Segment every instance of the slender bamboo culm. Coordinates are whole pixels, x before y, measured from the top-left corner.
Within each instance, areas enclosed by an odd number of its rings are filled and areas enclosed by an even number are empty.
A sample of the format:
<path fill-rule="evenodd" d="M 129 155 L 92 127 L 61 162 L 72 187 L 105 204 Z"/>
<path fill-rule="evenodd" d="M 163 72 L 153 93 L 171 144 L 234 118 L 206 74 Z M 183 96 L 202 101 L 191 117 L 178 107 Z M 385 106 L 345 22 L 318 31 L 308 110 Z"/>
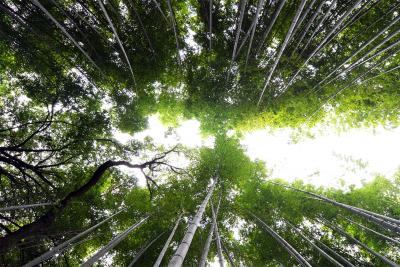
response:
<path fill-rule="evenodd" d="M 24 265 L 24 267 L 31 267 L 39 264 L 45 260 L 50 259 L 61 251 L 68 247 L 74 242 L 84 236 L 90 233 L 97 228 L 118 214 L 124 210 L 122 210 L 106 218 L 100 222 L 84 231 L 75 236 L 70 239 L 67 240 L 53 248 L 52 249 L 36 258 Z"/>
<path fill-rule="evenodd" d="M 89 267 L 91 266 L 102 257 L 109 251 L 126 238 L 127 235 L 145 222 L 150 217 L 148 216 L 147 216 L 141 220 L 130 227 L 126 230 L 119 234 L 113 239 L 104 247 L 101 249 L 85 262 L 80 266 L 82 267 Z"/>
<path fill-rule="evenodd" d="M 181 220 L 182 216 L 182 214 L 181 213 L 176 221 L 175 225 L 170 234 L 156 261 L 153 267 L 158 267 L 161 263 L 164 256 L 173 238 Z"/>
<path fill-rule="evenodd" d="M 308 261 L 295 249 L 285 240 L 277 233 L 264 222 L 259 218 L 255 215 L 253 213 L 249 212 L 262 226 L 284 249 L 288 251 L 288 253 L 292 256 L 303 266 L 308 267 L 312 267 L 312 265 L 308 263 Z"/>
<path fill-rule="evenodd" d="M 168 267 L 181 267 L 190 246 L 192 240 L 200 222 L 206 207 L 212 194 L 214 189 L 217 182 L 217 179 L 215 179 L 209 191 L 198 210 L 195 216 L 191 222 L 189 222 L 189 225 L 184 237 L 182 241 L 178 247 L 174 255 L 170 261 Z"/>

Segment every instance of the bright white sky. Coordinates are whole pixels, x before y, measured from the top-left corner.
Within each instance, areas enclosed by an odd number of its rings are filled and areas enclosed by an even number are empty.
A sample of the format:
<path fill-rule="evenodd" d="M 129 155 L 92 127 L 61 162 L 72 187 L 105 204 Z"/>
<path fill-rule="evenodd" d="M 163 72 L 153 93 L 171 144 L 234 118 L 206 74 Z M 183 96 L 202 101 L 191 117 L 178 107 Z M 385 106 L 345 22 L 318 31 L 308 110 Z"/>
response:
<path fill-rule="evenodd" d="M 400 165 L 399 157 L 400 153 L 400 128 L 389 130 L 379 127 L 375 129 L 367 128 L 353 129 L 340 133 L 333 128 L 324 127 L 323 129 L 312 129 L 315 138 L 304 138 L 296 143 L 291 141 L 292 129 L 284 129 L 272 131 L 261 130 L 246 134 L 241 143 L 247 147 L 248 155 L 253 159 L 257 158 L 263 160 L 271 171 L 271 176 L 275 178 L 282 178 L 288 181 L 292 181 L 296 179 L 301 179 L 308 183 L 320 186 L 340 186 L 340 179 L 344 182 L 346 186 L 353 184 L 360 187 L 363 181 L 369 181 L 378 174 L 391 178 Z"/>
<path fill-rule="evenodd" d="M 339 187 L 342 179 L 347 187 L 352 184 L 359 186 L 365 181 L 369 181 L 377 174 L 382 174 L 390 179 L 400 165 L 398 160 L 400 155 L 400 128 L 390 130 L 379 127 L 375 129 L 369 128 L 353 129 L 340 133 L 334 128 L 325 126 L 309 130 L 315 136 L 311 138 L 302 138 L 296 143 L 292 141 L 292 135 L 296 133 L 295 130 L 286 128 L 278 130 L 259 130 L 245 134 L 241 141 L 251 159 L 259 159 L 265 161 L 267 167 L 271 172 L 271 177 L 284 179 L 288 181 L 300 179 L 318 186 L 332 186 Z M 157 115 L 149 117 L 149 129 L 136 134 L 132 137 L 142 141 L 146 136 L 150 136 L 155 143 L 169 147 L 179 143 L 192 148 L 203 146 L 213 147 L 214 138 L 202 138 L 200 134 L 200 123 L 195 120 L 184 121 L 172 134 L 167 134 L 169 128 L 162 125 Z M 130 140 L 132 136 L 121 133 L 115 133 L 115 138 L 122 142 Z M 141 185 L 144 182 L 138 174 Z M 174 165 L 185 164 L 177 161 Z"/>
<path fill-rule="evenodd" d="M 264 161 L 273 178 L 282 178 L 290 182 L 300 178 L 305 182 L 320 186 L 346 187 L 352 184 L 360 187 L 363 181 L 368 181 L 372 179 L 378 174 L 382 174 L 389 178 L 393 176 L 400 164 L 399 160 L 400 148 L 400 128 L 390 130 L 379 127 L 375 129 L 368 128 L 354 129 L 339 133 L 334 127 L 320 126 L 309 130 L 313 138 L 301 136 L 296 143 L 292 137 L 299 131 L 287 128 L 278 130 L 259 130 L 245 134 L 241 141 L 251 159 L 259 159 Z M 143 140 L 147 137 L 151 137 L 156 145 L 163 145 L 167 147 L 171 147 L 178 143 L 193 148 L 204 146 L 213 147 L 214 141 L 213 137 L 202 138 L 200 131 L 200 123 L 194 119 L 182 122 L 180 127 L 176 128 L 173 132 L 168 131 L 168 127 L 163 126 L 157 115 L 149 117 L 149 127 L 144 131 L 138 133 L 133 136 L 121 133 L 115 133 L 115 138 L 124 143 L 132 139 Z M 127 169 L 127 171 L 139 178 L 139 185 L 145 185 L 145 179 L 141 173 Z M 173 159 L 174 165 L 183 167 L 188 164 L 187 160 L 178 157 Z M 219 266 L 216 256 L 214 261 L 210 263 L 212 267 Z"/>

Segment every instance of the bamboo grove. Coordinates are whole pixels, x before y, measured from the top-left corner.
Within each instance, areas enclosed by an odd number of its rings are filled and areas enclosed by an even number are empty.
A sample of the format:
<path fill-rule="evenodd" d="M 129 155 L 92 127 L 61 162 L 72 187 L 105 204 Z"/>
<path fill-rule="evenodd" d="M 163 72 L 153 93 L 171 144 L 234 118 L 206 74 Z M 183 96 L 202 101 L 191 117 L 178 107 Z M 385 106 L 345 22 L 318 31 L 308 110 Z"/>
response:
<path fill-rule="evenodd" d="M 309 127 L 333 117 L 337 122 L 354 127 L 365 125 L 397 126 L 399 122 L 399 64 L 400 2 L 393 0 L 224 0 L 106 0 L 75 1 L 53 0 L 0 0 L 0 266 L 206 266 L 212 262 L 221 266 L 400 266 L 400 173 L 390 179 L 380 176 L 358 188 L 344 190 L 315 187 L 298 181 L 290 184 L 271 175 L 263 162 L 250 160 L 240 142 L 240 133 L 266 127 Z M 150 140 L 121 143 L 114 137 L 117 131 L 134 134 L 147 128 L 147 117 L 155 113 L 172 128 L 183 119 L 199 119 L 204 134 L 215 136 L 214 148 L 190 149 L 179 144 L 173 147 L 157 146 Z M 177 163 L 182 156 L 189 163 L 184 168 Z M 139 186 L 138 173 L 145 179 L 145 186 Z M 238 133 L 231 137 L 228 130 L 234 130 Z"/>

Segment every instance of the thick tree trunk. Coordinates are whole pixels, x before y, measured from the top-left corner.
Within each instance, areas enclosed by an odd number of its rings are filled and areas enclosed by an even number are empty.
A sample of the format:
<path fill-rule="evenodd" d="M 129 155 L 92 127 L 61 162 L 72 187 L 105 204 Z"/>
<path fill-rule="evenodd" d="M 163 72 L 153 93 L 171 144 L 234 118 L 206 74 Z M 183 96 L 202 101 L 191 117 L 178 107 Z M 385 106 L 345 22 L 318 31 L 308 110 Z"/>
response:
<path fill-rule="evenodd" d="M 249 212 L 263 227 L 283 248 L 288 251 L 288 253 L 296 259 L 302 266 L 311 267 L 312 267 L 302 255 L 296 250 L 285 240 L 277 233 L 264 222 L 259 218 L 255 215 L 253 213 Z"/>
<path fill-rule="evenodd" d="M 276 54 L 275 60 L 272 66 L 269 71 L 269 75 L 267 77 L 266 82 L 265 82 L 257 104 L 257 106 L 259 106 L 261 102 L 266 89 L 268 86 L 274 72 L 286 47 L 292 34 L 294 28 L 305 5 L 306 1 L 307 0 L 302 0 L 297 10 L 289 29 L 277 55 Z"/>
<path fill-rule="evenodd" d="M 207 236 L 207 237 L 203 250 L 199 263 L 199 267 L 205 267 L 209 250 L 212 241 L 214 230 L 214 226 L 212 223 L 210 226 L 209 232 Z"/>
<path fill-rule="evenodd" d="M 325 220 L 323 220 L 324 223 L 333 230 L 337 231 L 338 232 L 343 236 L 351 240 L 358 245 L 362 247 L 369 252 L 380 259 L 385 263 L 392 267 L 399 267 L 399 265 L 382 255 L 376 252 L 371 249 L 366 245 L 357 239 L 353 237 L 348 234 L 342 229 L 341 228 L 330 223 Z"/>
<path fill-rule="evenodd" d="M 150 161 L 145 163 L 136 165 L 125 161 L 115 161 L 109 160 L 99 166 L 93 174 L 91 178 L 83 185 L 77 189 L 69 193 L 65 198 L 60 201 L 58 205 L 54 205 L 51 209 L 42 216 L 33 222 L 23 226 L 17 230 L 1 238 L 0 239 L 0 252 L 8 250 L 14 247 L 19 241 L 28 237 L 35 236 L 41 236 L 45 235 L 50 232 L 52 224 L 53 224 L 56 218 L 56 214 L 62 212 L 69 204 L 73 200 L 80 197 L 90 190 L 93 186 L 97 184 L 103 175 L 109 168 L 122 165 L 126 166 L 130 168 L 143 168 L 149 165 Z"/>
<path fill-rule="evenodd" d="M 170 234 L 162 250 L 155 263 L 153 267 L 158 267 L 161 263 L 164 256 L 169 246 L 171 241 L 174 236 L 179 224 L 181 220 L 182 215 L 181 213 L 176 221 L 175 225 Z"/>
<path fill-rule="evenodd" d="M 131 232 L 144 223 L 149 217 L 150 216 L 146 216 L 146 217 L 137 223 L 136 223 L 121 233 L 119 234 L 109 242 L 106 246 L 101 249 L 85 262 L 80 266 L 82 267 L 89 267 L 91 266 L 102 257 L 109 251 L 117 245 L 128 236 L 130 232 Z"/>
<path fill-rule="evenodd" d="M 129 267 L 132 267 L 138 261 L 151 245 L 155 243 L 165 232 L 163 232 L 142 248 L 139 251 L 135 256 L 131 263 L 127 266 Z"/>
<path fill-rule="evenodd" d="M 37 265 L 46 260 L 51 258 L 56 254 L 58 254 L 70 246 L 74 242 L 84 236 L 90 233 L 97 228 L 121 212 L 122 212 L 122 210 L 106 218 L 100 222 L 66 241 L 58 245 L 47 252 L 29 262 L 22 267 L 31 267 Z"/>
<path fill-rule="evenodd" d="M 169 263 L 168 267 L 178 267 L 182 266 L 182 264 L 189 248 L 192 240 L 200 222 L 206 207 L 212 194 L 216 184 L 217 180 L 215 180 L 212 185 L 209 191 L 198 210 L 195 216 L 191 222 L 190 221 L 189 226 L 182 241 L 176 251 L 174 255 Z"/>

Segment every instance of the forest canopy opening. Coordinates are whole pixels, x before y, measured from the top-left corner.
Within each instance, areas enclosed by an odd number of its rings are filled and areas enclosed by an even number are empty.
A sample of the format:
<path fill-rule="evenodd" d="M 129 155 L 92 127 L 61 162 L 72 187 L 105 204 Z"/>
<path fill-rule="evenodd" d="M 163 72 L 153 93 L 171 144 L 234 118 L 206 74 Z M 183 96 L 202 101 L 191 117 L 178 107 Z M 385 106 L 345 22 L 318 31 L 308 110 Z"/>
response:
<path fill-rule="evenodd" d="M 380 174 L 391 181 L 399 169 L 400 164 L 392 159 L 396 157 L 400 148 L 400 128 L 394 127 L 363 127 L 351 129 L 340 129 L 337 124 L 324 122 L 311 128 L 282 128 L 278 129 L 270 128 L 240 133 L 233 130 L 228 131 L 229 136 L 238 135 L 240 142 L 250 159 L 263 161 L 270 177 L 280 178 L 288 182 L 293 182 L 298 179 L 316 186 L 332 187 L 345 189 L 350 186 L 361 187 L 364 183 L 369 182 Z M 118 132 L 114 134 L 114 138 L 123 144 L 131 140 L 137 140 L 144 141 L 146 137 L 151 139 L 154 144 L 166 146 L 171 146 L 178 143 L 190 148 L 214 147 L 214 136 L 201 133 L 201 123 L 193 119 L 188 121 L 178 121 L 178 127 L 170 127 L 163 125 L 158 115 L 153 115 L 148 118 L 148 127 L 143 131 L 131 135 Z M 183 157 L 174 159 L 176 166 L 187 167 L 188 160 Z M 139 172 L 133 170 L 129 173 L 137 175 L 140 185 L 145 185 L 145 179 Z"/>
<path fill-rule="evenodd" d="M 400 266 L 400 176 L 399 167 L 400 107 L 399 81 L 400 69 L 400 2 L 395 0 L 78 0 L 0 0 L 0 266 L 157 266 L 261 266 Z"/>

